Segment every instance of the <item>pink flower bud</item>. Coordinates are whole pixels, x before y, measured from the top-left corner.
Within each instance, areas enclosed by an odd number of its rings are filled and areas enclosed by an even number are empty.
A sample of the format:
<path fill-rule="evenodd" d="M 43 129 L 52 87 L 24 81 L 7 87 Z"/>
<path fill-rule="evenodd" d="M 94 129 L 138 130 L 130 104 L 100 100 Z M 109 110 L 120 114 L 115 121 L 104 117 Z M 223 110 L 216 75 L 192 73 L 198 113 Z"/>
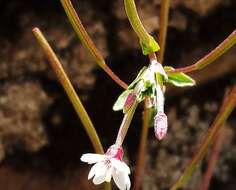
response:
<path fill-rule="evenodd" d="M 134 103 L 137 97 L 136 93 L 132 92 L 130 93 L 129 94 L 125 102 L 124 107 L 124 111 L 127 112 Z"/>
<path fill-rule="evenodd" d="M 115 158 L 119 160 L 122 160 L 123 155 L 123 151 L 122 147 L 116 146 L 117 145 L 114 145 L 110 146 L 110 147 L 105 154 L 105 155 L 109 156 L 113 158 Z"/>
<path fill-rule="evenodd" d="M 166 135 L 168 127 L 168 123 L 166 114 L 163 112 L 159 113 L 158 112 L 154 119 L 154 125 L 155 135 L 158 140 L 162 140 Z"/>

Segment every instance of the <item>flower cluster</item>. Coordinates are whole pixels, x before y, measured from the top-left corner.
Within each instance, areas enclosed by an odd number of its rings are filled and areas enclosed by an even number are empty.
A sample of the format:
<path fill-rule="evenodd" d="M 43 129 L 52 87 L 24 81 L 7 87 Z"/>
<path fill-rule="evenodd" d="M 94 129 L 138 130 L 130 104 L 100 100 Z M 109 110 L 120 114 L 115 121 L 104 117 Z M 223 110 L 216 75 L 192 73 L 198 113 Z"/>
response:
<path fill-rule="evenodd" d="M 125 114 L 135 101 L 142 102 L 145 98 L 149 98 L 149 108 L 154 108 L 155 113 L 154 122 L 154 129 L 155 135 L 157 139 L 162 140 L 166 136 L 168 125 L 167 117 L 164 111 L 164 100 L 165 102 L 164 94 L 165 88 L 164 83 L 170 83 L 178 87 L 191 86 L 195 85 L 195 81 L 187 75 L 183 73 L 167 73 L 175 68 L 169 67 L 164 67 L 164 69 L 160 63 L 158 63 L 156 59 L 152 59 L 149 66 L 142 69 L 139 73 L 134 81 L 129 85 L 128 89 L 123 92 L 118 98 L 116 102 L 113 107 L 113 110 L 117 111 L 122 109 Z"/>
<path fill-rule="evenodd" d="M 142 102 L 145 99 L 149 100 L 148 108 L 154 108 L 155 115 L 153 119 L 155 136 L 161 141 L 167 134 L 168 123 L 166 114 L 164 112 L 164 100 L 165 102 L 164 94 L 165 88 L 164 83 L 170 83 L 176 86 L 182 87 L 185 86 L 191 86 L 195 84 L 194 80 L 193 80 L 188 76 L 183 73 L 172 73 L 165 72 L 174 69 L 170 67 L 163 67 L 156 59 L 152 59 L 149 66 L 142 69 L 141 70 L 134 81 L 128 86 L 128 89 L 123 92 L 118 98 L 113 107 L 114 111 L 123 110 L 124 115 L 125 114 L 118 133 L 115 145 L 111 146 L 104 155 L 96 154 L 83 154 L 80 160 L 89 164 L 94 164 L 89 173 L 88 179 L 93 179 L 93 184 L 100 184 L 104 182 L 110 182 L 112 177 L 119 189 L 124 190 L 129 190 L 131 185 L 129 177 L 130 171 L 129 167 L 122 161 L 123 152 L 122 148 L 122 144 L 127 132 L 129 126 L 138 103 Z"/>
<path fill-rule="evenodd" d="M 153 59 L 148 67 L 144 67 L 140 72 L 135 80 L 131 83 L 126 91 L 122 93 L 113 107 L 115 111 L 123 109 L 124 114 L 128 111 L 132 104 L 136 99 L 139 103 L 145 99 L 143 98 L 149 98 L 150 102 L 149 107 L 154 107 L 156 114 L 154 121 L 155 133 L 156 137 L 160 140 L 164 138 L 166 134 L 167 130 L 167 118 L 164 112 L 164 87 L 163 82 L 167 81 L 168 77 L 164 69 L 160 63 Z"/>

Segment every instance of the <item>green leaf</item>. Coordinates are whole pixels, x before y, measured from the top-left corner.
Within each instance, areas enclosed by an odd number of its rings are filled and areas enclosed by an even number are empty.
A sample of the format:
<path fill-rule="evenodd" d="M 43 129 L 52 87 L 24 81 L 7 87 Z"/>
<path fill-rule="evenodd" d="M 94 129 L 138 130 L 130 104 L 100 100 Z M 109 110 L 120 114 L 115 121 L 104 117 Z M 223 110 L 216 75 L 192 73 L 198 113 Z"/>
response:
<path fill-rule="evenodd" d="M 168 75 L 168 81 L 166 81 L 174 85 L 175 86 L 181 87 L 190 86 L 194 86 L 196 84 L 194 80 L 195 79 L 193 79 L 189 76 L 181 72 L 179 73 L 172 73 Z"/>
<path fill-rule="evenodd" d="M 142 53 L 145 55 L 149 55 L 148 54 L 157 52 L 160 48 L 159 44 L 157 43 L 153 37 L 150 37 L 150 39 L 149 44 L 147 44 L 143 42 L 140 40 L 140 44 L 142 49 Z"/>
<path fill-rule="evenodd" d="M 128 89 L 133 89 L 138 82 L 142 79 L 142 76 L 147 68 L 146 66 L 142 68 L 139 72 L 137 76 L 134 80 L 128 87 Z"/>
<path fill-rule="evenodd" d="M 130 93 L 134 90 L 128 90 L 130 89 L 126 90 L 118 97 L 118 98 L 113 106 L 113 110 L 116 111 L 122 110 L 124 106 L 126 100 L 129 94 Z"/>
<path fill-rule="evenodd" d="M 179 73 L 168 73 L 168 81 L 166 81 L 174 85 L 175 86 L 181 87 L 190 86 L 194 86 L 196 84 L 195 80 L 191 78 L 191 77 L 181 72 L 177 72 Z M 173 70 L 174 70 L 174 68 L 169 66 L 165 66 L 164 69 L 167 72 Z"/>

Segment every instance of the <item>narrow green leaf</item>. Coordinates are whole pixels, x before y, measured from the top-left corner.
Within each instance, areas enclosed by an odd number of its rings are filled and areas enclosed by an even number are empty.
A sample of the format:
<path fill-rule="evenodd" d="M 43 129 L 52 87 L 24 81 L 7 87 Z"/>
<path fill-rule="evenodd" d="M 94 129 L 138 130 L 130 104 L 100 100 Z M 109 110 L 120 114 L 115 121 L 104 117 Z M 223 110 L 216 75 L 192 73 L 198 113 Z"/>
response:
<path fill-rule="evenodd" d="M 115 111 L 119 111 L 123 109 L 125 102 L 129 94 L 130 93 L 134 90 L 125 90 L 118 98 L 113 106 L 113 110 Z"/>
<path fill-rule="evenodd" d="M 133 89 L 135 86 L 141 79 L 144 73 L 144 71 L 148 68 L 146 66 L 142 68 L 139 72 L 137 76 L 134 80 L 128 87 L 128 89 Z"/>
<path fill-rule="evenodd" d="M 189 76 L 183 73 L 175 73 L 168 75 L 168 82 L 174 85 L 175 86 L 181 87 L 190 86 L 194 86 L 196 84 L 194 80 Z"/>
<path fill-rule="evenodd" d="M 190 86 L 194 86 L 196 84 L 194 80 L 195 79 L 193 79 L 189 76 L 188 75 L 181 72 L 177 72 L 179 73 L 168 73 L 168 81 L 166 81 L 174 85 L 175 86 L 181 87 Z M 167 72 L 173 70 L 174 70 L 174 68 L 169 66 L 165 66 L 164 69 Z"/>

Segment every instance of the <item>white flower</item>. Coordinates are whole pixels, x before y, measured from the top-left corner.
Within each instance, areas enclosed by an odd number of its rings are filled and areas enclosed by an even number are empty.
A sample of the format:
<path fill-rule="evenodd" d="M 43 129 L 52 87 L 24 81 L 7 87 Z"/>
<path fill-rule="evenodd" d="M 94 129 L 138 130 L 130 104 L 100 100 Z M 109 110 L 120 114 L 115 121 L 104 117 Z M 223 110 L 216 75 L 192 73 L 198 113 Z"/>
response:
<path fill-rule="evenodd" d="M 129 167 L 122 161 L 123 152 L 122 147 L 119 147 L 115 145 L 112 145 L 107 151 L 104 155 L 88 153 L 81 156 L 81 161 L 86 162 L 89 164 L 95 164 L 91 169 L 89 173 L 88 178 L 89 180 L 93 178 L 93 183 L 96 185 L 100 184 L 106 181 L 106 182 L 110 182 L 112 177 L 115 183 L 118 187 L 119 189 L 124 190 L 129 190 L 131 185 L 129 177 L 130 171 Z"/>

